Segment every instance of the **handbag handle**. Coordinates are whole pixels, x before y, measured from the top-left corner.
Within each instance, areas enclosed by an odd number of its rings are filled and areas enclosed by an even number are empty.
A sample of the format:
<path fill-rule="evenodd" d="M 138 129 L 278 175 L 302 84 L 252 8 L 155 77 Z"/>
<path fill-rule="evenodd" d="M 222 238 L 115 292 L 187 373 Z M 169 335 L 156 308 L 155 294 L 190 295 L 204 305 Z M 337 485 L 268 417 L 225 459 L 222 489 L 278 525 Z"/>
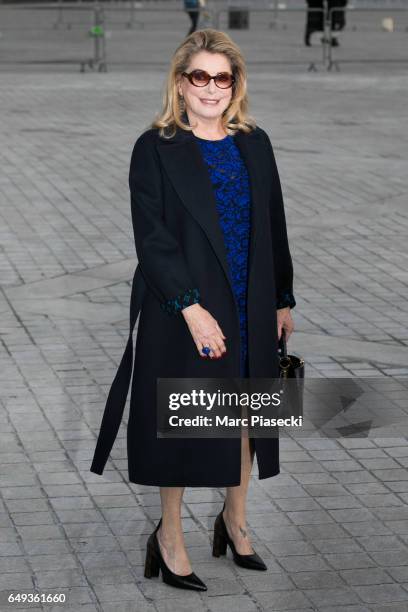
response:
<path fill-rule="evenodd" d="M 287 357 L 287 347 L 285 330 L 286 329 L 282 328 L 281 337 L 278 343 L 278 346 L 280 350 L 280 357 Z"/>
<path fill-rule="evenodd" d="M 279 343 L 280 350 L 279 363 L 280 365 L 279 378 L 288 378 L 290 375 L 290 371 L 293 366 L 292 360 L 287 354 L 287 347 L 285 330 L 282 328 L 281 337 Z"/>

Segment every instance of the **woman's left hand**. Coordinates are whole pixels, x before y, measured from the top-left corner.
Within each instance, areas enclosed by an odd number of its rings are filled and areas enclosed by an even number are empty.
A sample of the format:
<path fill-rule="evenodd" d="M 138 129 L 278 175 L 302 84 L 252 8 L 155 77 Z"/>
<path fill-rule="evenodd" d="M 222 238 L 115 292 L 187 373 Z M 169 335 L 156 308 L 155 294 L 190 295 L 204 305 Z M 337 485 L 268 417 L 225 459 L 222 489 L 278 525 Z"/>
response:
<path fill-rule="evenodd" d="M 277 309 L 277 314 L 278 336 L 278 340 L 280 340 L 282 332 L 282 329 L 285 329 L 285 338 L 286 342 L 287 342 L 294 329 L 294 323 L 291 314 L 289 305 L 288 307 Z"/>

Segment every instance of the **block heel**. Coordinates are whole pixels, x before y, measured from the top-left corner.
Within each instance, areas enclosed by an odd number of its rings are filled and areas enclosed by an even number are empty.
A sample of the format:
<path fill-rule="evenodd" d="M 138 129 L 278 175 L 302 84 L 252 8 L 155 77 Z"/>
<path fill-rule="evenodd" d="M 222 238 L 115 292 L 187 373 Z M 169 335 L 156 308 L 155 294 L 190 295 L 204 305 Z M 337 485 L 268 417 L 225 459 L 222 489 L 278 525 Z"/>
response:
<path fill-rule="evenodd" d="M 187 575 L 180 575 L 172 572 L 165 562 L 162 556 L 157 536 L 157 532 L 162 522 L 161 518 L 154 532 L 148 537 L 145 563 L 144 576 L 147 578 L 158 577 L 161 569 L 163 582 L 177 588 L 201 591 L 206 591 L 207 587 L 203 581 L 193 572 Z"/>
<path fill-rule="evenodd" d="M 259 555 L 255 552 L 247 555 L 239 554 L 236 549 L 233 541 L 230 537 L 227 530 L 223 516 L 223 512 L 225 508 L 225 502 L 223 508 L 216 518 L 214 525 L 213 552 L 213 556 L 218 557 L 226 554 L 227 544 L 229 546 L 233 555 L 233 559 L 236 564 L 244 568 L 265 571 L 267 567 Z"/>
<path fill-rule="evenodd" d="M 215 557 L 219 557 L 222 555 L 226 555 L 227 549 L 227 540 L 223 535 L 222 526 L 219 520 L 216 520 L 214 527 L 213 545 L 212 554 Z"/>
<path fill-rule="evenodd" d="M 160 569 L 160 565 L 159 560 L 156 555 L 154 549 L 151 545 L 148 545 L 146 553 L 144 575 L 146 578 L 150 578 L 159 576 Z"/>

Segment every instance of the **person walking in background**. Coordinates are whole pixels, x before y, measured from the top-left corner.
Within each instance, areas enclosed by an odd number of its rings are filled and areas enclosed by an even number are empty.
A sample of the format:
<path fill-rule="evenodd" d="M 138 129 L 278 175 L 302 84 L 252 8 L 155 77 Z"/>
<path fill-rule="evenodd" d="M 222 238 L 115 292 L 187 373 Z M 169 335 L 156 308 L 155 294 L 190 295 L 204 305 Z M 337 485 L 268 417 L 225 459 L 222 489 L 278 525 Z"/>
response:
<path fill-rule="evenodd" d="M 337 32 L 343 30 L 346 24 L 346 12 L 345 7 L 347 6 L 348 0 L 327 0 L 327 9 L 329 12 L 328 19 L 331 20 L 331 32 L 336 31 Z M 332 46 L 339 46 L 340 43 L 336 37 L 332 36 L 330 42 Z M 337 9 L 339 10 L 332 10 Z"/>
<path fill-rule="evenodd" d="M 188 14 L 191 20 L 191 25 L 190 29 L 187 34 L 187 36 L 196 31 L 199 17 L 200 5 L 199 0 L 184 0 L 184 9 Z"/>
<path fill-rule="evenodd" d="M 345 16 L 345 10 L 341 10 L 347 6 L 348 0 L 306 0 L 308 9 L 307 13 L 304 40 L 305 46 L 311 46 L 310 38 L 312 33 L 316 31 L 320 31 L 324 32 L 324 19 L 331 20 L 331 31 L 341 31 L 345 26 L 346 21 Z M 339 46 L 339 40 L 334 36 L 327 40 L 324 35 L 321 39 L 322 44 L 328 42 L 333 46 Z M 332 10 L 336 8 L 338 10 Z"/>
<path fill-rule="evenodd" d="M 324 27 L 324 14 L 323 9 L 324 7 L 323 0 L 306 0 L 307 4 L 306 27 L 305 26 L 304 44 L 307 46 L 311 46 L 310 38 L 313 32 L 318 31 L 323 31 Z"/>

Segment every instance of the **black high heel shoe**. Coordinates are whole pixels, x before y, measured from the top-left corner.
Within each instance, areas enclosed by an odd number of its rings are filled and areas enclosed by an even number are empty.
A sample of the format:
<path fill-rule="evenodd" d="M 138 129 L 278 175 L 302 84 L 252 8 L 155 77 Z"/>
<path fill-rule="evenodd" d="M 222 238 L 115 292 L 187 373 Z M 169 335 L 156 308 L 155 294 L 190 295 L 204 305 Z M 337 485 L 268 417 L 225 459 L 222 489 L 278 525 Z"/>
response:
<path fill-rule="evenodd" d="M 223 512 L 225 508 L 225 501 L 222 510 L 215 519 L 214 530 L 213 549 L 212 553 L 215 558 L 226 554 L 227 544 L 229 545 L 233 555 L 234 562 L 238 565 L 249 569 L 262 570 L 267 570 L 267 567 L 259 555 L 255 552 L 251 554 L 242 555 L 237 552 L 233 540 L 229 537 L 223 516 Z"/>
<path fill-rule="evenodd" d="M 163 582 L 178 588 L 195 590 L 206 591 L 207 587 L 194 572 L 187 575 L 178 575 L 171 571 L 166 564 L 162 556 L 157 537 L 157 532 L 162 522 L 162 517 L 153 533 L 149 537 L 147 543 L 147 548 L 145 562 L 144 576 L 147 578 L 158 577 L 161 568 Z"/>

